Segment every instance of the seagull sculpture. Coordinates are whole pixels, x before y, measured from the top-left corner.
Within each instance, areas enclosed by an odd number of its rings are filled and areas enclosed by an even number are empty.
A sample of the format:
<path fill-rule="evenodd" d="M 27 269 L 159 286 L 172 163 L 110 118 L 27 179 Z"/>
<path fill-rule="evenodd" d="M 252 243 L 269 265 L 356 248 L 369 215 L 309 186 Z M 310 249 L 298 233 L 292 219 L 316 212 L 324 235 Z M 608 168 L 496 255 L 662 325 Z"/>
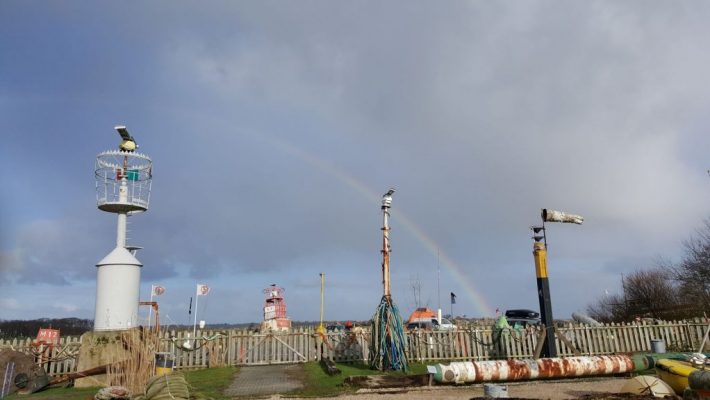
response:
<path fill-rule="evenodd" d="M 392 198 L 393 193 L 395 192 L 395 188 L 390 188 L 383 196 L 382 201 L 382 205 L 383 209 L 388 208 L 391 206 Z"/>
<path fill-rule="evenodd" d="M 119 144 L 119 148 L 121 151 L 132 152 L 139 146 L 136 143 L 134 138 L 129 134 L 125 126 L 115 126 L 115 130 L 118 132 L 122 139 L 121 143 Z"/>

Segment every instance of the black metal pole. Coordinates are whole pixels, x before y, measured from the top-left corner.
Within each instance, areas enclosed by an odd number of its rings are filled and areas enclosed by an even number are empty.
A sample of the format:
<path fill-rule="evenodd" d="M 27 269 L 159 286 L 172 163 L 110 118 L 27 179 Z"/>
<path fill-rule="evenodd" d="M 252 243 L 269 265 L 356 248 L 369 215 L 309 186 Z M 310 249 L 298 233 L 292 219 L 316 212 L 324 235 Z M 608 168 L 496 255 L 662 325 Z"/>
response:
<path fill-rule="evenodd" d="M 554 325 L 551 304 L 551 300 L 546 262 L 546 249 L 544 243 L 536 242 L 534 245 L 534 249 L 533 253 L 535 262 L 536 270 L 538 294 L 541 318 L 546 330 L 546 338 L 542 350 L 542 357 L 557 357 L 557 351 L 555 342 Z"/>

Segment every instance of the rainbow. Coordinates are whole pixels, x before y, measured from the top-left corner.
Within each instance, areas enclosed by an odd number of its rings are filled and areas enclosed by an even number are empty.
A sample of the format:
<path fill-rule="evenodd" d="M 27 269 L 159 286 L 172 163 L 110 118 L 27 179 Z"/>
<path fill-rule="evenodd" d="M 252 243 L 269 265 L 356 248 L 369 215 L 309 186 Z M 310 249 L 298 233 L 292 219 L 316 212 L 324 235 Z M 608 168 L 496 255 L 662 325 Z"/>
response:
<path fill-rule="evenodd" d="M 472 282 L 469 276 L 460 265 L 440 250 L 440 246 L 423 231 L 413 220 L 400 210 L 396 210 L 397 222 L 403 226 L 407 232 L 414 236 L 432 254 L 438 256 L 440 264 L 464 287 L 465 293 L 473 303 L 481 317 L 495 316 L 495 312 Z M 268 141 L 273 146 L 338 179 L 370 201 L 379 204 L 381 195 L 370 189 L 366 185 L 329 162 L 315 156 L 292 144 L 272 136 L 259 135 L 259 139 Z"/>

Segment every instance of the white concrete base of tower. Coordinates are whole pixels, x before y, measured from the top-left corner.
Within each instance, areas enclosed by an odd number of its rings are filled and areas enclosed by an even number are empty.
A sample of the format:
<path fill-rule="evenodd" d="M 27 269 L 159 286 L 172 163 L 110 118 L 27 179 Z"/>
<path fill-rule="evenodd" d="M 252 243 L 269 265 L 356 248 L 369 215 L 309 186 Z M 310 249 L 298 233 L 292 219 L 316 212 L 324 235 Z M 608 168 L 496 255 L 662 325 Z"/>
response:
<path fill-rule="evenodd" d="M 140 278 L 142 263 L 124 247 L 117 247 L 97 264 L 97 281 L 96 302 L 94 322 L 94 331 L 126 330 L 137 326 L 139 301 Z"/>

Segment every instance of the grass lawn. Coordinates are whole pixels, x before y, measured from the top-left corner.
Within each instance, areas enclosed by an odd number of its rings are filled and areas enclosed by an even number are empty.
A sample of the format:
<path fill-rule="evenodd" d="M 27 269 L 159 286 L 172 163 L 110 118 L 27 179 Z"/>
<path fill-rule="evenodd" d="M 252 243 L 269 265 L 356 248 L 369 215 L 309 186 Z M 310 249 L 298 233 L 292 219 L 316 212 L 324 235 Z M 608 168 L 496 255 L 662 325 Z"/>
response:
<path fill-rule="evenodd" d="M 204 397 L 211 398 L 217 400 L 229 399 L 231 397 L 225 397 L 222 393 L 231 383 L 239 369 L 236 367 L 223 367 L 217 368 L 202 369 L 183 372 L 187 381 L 192 387 L 194 391 L 199 393 Z"/>
<path fill-rule="evenodd" d="M 343 385 L 343 381 L 350 376 L 383 374 L 381 371 L 371 370 L 366 364 L 336 364 L 342 373 L 340 375 L 330 376 L 326 374 L 318 362 L 310 362 L 302 365 L 303 373 L 300 377 L 303 381 L 305 388 L 284 394 L 290 397 L 312 397 L 335 396 L 341 394 L 354 392 L 358 389 Z M 197 398 L 220 400 L 232 399 L 224 395 L 223 391 L 230 385 L 239 368 L 235 367 L 223 367 L 219 368 L 202 369 L 183 372 L 188 383 L 192 386 Z M 72 388 L 54 387 L 29 395 L 21 395 L 13 394 L 5 399 L 9 400 L 18 400 L 22 399 L 33 400 L 92 400 L 99 388 Z M 422 374 L 426 373 L 426 364 L 410 364 L 409 375 Z M 401 372 L 389 371 L 384 374 L 398 376 L 407 375 Z"/>
<path fill-rule="evenodd" d="M 10 400 L 31 399 L 52 400 L 87 400 L 92 399 L 96 393 L 100 388 L 73 388 L 55 387 L 28 395 L 20 395 L 16 393 L 4 398 Z"/>
<path fill-rule="evenodd" d="M 194 391 L 200 394 L 199 398 L 211 398 L 215 400 L 220 400 L 231 399 L 222 395 L 222 391 L 231 384 L 234 376 L 239 369 L 235 367 L 225 367 L 219 368 L 203 369 L 183 372 L 188 383 L 192 386 Z M 100 388 L 99 387 L 89 388 L 77 388 L 53 387 L 28 395 L 19 395 L 16 393 L 6 397 L 6 400 L 91 400 Z"/>

